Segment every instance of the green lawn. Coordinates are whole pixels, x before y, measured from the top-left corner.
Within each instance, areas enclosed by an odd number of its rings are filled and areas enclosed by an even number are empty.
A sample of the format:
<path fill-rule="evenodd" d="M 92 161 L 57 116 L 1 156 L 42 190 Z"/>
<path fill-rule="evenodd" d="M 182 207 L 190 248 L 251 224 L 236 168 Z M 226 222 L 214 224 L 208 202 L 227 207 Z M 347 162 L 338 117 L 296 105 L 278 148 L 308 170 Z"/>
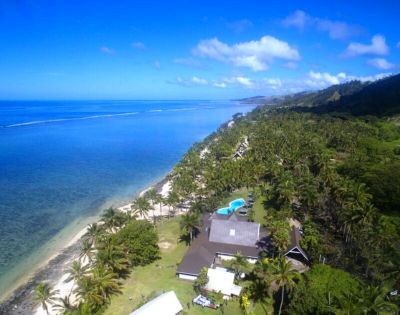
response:
<path fill-rule="evenodd" d="M 177 296 L 184 308 L 184 314 L 222 314 L 221 310 L 213 310 L 190 304 L 192 300 L 196 295 L 193 289 L 193 283 L 188 281 L 180 280 L 175 275 L 177 264 L 183 257 L 187 249 L 184 243 L 178 243 L 179 231 L 179 218 L 174 218 L 158 223 L 157 227 L 161 245 L 170 244 L 169 248 L 162 249 L 161 259 L 147 266 L 135 268 L 129 278 L 123 282 L 122 294 L 118 296 L 113 297 L 112 301 L 105 314 L 114 315 L 123 315 L 128 314 L 142 304 L 145 300 L 164 292 L 174 290 Z M 223 308 L 225 314 L 235 315 L 242 314 L 238 301 L 234 300 L 228 302 Z"/>
<path fill-rule="evenodd" d="M 191 301 L 197 295 L 194 291 L 192 282 L 178 279 L 175 274 L 177 265 L 181 260 L 186 252 L 187 248 L 184 242 L 178 242 L 180 233 L 179 224 L 179 217 L 171 219 L 166 219 L 156 224 L 159 235 L 161 251 L 161 259 L 147 266 L 141 267 L 136 267 L 128 279 L 123 281 L 123 285 L 122 294 L 113 297 L 110 305 L 105 313 L 109 315 L 127 315 L 146 301 L 164 292 L 174 290 L 177 296 L 184 308 L 184 314 L 197 315 L 206 314 L 215 314 L 242 315 L 243 313 L 239 306 L 238 300 L 231 300 L 219 310 L 213 310 L 192 305 Z M 258 198 L 254 206 L 255 216 L 255 221 L 264 223 L 264 212 L 261 198 Z M 243 189 L 233 193 L 222 202 L 221 206 L 227 206 L 230 201 L 239 198 L 247 199 L 248 190 Z M 270 309 L 268 305 L 263 306 L 258 303 L 255 307 L 254 311 L 256 315 L 266 314 L 270 314 Z"/>

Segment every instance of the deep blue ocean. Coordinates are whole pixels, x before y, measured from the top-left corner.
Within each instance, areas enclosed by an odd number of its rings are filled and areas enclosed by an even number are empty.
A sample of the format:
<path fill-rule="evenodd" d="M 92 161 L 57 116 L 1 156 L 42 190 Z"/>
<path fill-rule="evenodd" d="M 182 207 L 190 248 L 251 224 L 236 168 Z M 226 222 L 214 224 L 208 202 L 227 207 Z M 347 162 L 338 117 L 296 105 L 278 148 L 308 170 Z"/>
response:
<path fill-rule="evenodd" d="M 194 142 L 201 140 L 238 112 L 248 112 L 252 106 L 226 101 L 31 101 L 4 102 L 0 103 L 0 293 L 29 270 L 29 261 L 44 245 L 74 222 L 78 225 L 86 218 L 94 215 L 107 205 L 132 199 L 136 193 L 164 176 Z"/>

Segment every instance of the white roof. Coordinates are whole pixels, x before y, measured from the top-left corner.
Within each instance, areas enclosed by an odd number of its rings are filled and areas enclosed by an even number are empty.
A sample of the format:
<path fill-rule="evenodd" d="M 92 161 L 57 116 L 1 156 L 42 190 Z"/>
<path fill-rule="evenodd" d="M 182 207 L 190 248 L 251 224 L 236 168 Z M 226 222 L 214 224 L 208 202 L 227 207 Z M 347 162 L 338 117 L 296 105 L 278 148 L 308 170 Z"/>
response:
<path fill-rule="evenodd" d="M 170 291 L 161 295 L 150 301 L 141 307 L 130 314 L 131 315 L 175 315 L 179 313 L 179 312 L 183 310 L 182 306 L 176 295 L 174 291 Z"/>
<path fill-rule="evenodd" d="M 225 269 L 220 268 L 214 269 L 209 268 L 207 273 L 209 281 L 205 287 L 205 289 L 209 291 L 220 292 L 225 295 L 232 296 L 230 295 L 235 295 L 240 296 L 241 287 L 234 284 L 234 279 L 235 275 L 231 272 L 229 272 Z"/>

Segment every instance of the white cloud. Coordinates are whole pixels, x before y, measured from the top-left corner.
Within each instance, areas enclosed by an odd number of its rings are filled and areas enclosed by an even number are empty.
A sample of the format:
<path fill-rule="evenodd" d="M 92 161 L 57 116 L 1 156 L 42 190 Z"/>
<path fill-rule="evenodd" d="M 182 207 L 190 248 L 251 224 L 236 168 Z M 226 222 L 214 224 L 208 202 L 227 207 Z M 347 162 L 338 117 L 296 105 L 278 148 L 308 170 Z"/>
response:
<path fill-rule="evenodd" d="M 359 76 L 349 75 L 343 72 L 341 72 L 335 75 L 327 72 L 322 72 L 324 73 L 318 72 L 310 71 L 304 79 L 297 82 L 297 87 L 301 88 L 304 90 L 308 88 L 315 89 L 325 88 L 329 86 L 343 83 L 356 80 L 364 82 L 367 81 L 373 81 L 384 78 L 391 75 L 391 73 L 380 73 L 375 75 L 369 76 Z"/>
<path fill-rule="evenodd" d="M 393 74 L 391 73 L 380 73 L 368 76 L 356 76 L 347 74 L 343 72 L 332 74 L 328 72 L 319 72 L 311 70 L 306 74 L 304 76 L 293 79 L 282 79 L 277 77 L 256 79 L 250 78 L 242 75 L 226 77 L 221 78 L 217 80 L 209 80 L 196 76 L 194 76 L 187 78 L 178 77 L 171 81 L 167 81 L 167 83 L 180 85 L 187 87 L 201 87 L 228 88 L 252 90 L 255 93 L 259 93 L 263 95 L 275 95 L 300 92 L 302 91 L 322 89 L 335 85 L 355 80 L 364 82 L 367 81 L 373 81 L 384 78 Z"/>
<path fill-rule="evenodd" d="M 206 79 L 200 78 L 196 76 L 193 76 L 191 79 L 192 83 L 196 84 L 197 85 L 208 85 L 208 81 Z"/>
<path fill-rule="evenodd" d="M 344 56 L 348 57 L 352 57 L 360 55 L 385 55 L 389 53 L 389 48 L 386 44 L 385 38 L 381 35 L 377 34 L 378 35 L 373 36 L 371 42 L 371 44 L 369 45 L 353 42 L 349 44 L 344 54 Z"/>
<path fill-rule="evenodd" d="M 106 54 L 112 55 L 115 54 L 115 50 L 111 48 L 106 46 L 102 46 L 100 49 L 100 51 Z"/>
<path fill-rule="evenodd" d="M 154 66 L 158 71 L 161 67 L 161 65 L 159 61 L 157 59 L 154 63 Z"/>
<path fill-rule="evenodd" d="M 246 77 L 236 77 L 236 81 L 242 85 L 246 86 L 248 87 L 253 85 L 252 81 L 248 78 Z"/>
<path fill-rule="evenodd" d="M 342 72 L 343 73 L 338 73 L 337 75 L 333 75 L 327 72 L 315 72 L 311 70 L 309 72 L 305 81 L 306 85 L 307 85 L 312 88 L 318 88 L 327 86 L 332 85 L 340 84 L 342 82 L 346 79 L 346 74 Z"/>
<path fill-rule="evenodd" d="M 172 80 L 168 80 L 167 83 L 174 84 L 175 84 L 188 87 L 199 86 L 205 86 L 209 85 L 209 83 L 206 79 L 195 76 L 193 76 L 189 78 L 183 78 L 179 76 L 175 78 L 177 79 Z"/>
<path fill-rule="evenodd" d="M 247 77 L 243 76 L 235 76 L 231 77 L 226 77 L 220 80 L 213 83 L 213 86 L 220 87 L 240 87 L 248 89 L 257 90 L 265 90 L 267 89 L 276 90 L 282 87 L 283 82 L 278 78 L 251 79 Z"/>
<path fill-rule="evenodd" d="M 253 26 L 253 24 L 250 20 L 246 19 L 241 19 L 241 20 L 230 22 L 229 22 L 226 24 L 228 28 L 232 30 L 236 33 L 241 33 L 247 29 L 248 28 Z"/>
<path fill-rule="evenodd" d="M 386 59 L 382 58 L 374 58 L 367 61 L 368 64 L 375 67 L 379 69 L 386 70 L 387 70 L 391 69 L 395 67 L 395 65 L 387 61 Z"/>
<path fill-rule="evenodd" d="M 133 48 L 143 50 L 147 48 L 145 44 L 141 42 L 137 41 L 139 42 L 136 42 L 132 43 L 132 46 Z"/>
<path fill-rule="evenodd" d="M 329 35 L 331 39 L 342 39 L 340 40 L 346 39 L 350 37 L 359 33 L 360 32 L 360 28 L 356 26 L 352 26 L 344 22 L 328 20 L 326 19 L 317 19 L 316 22 L 317 27 L 319 30 L 328 32 Z"/>
<path fill-rule="evenodd" d="M 297 28 L 302 31 L 308 26 L 312 26 L 321 31 L 327 32 L 332 39 L 346 39 L 361 32 L 361 27 L 354 25 L 349 24 L 345 22 L 319 18 L 317 17 L 313 17 L 301 10 L 297 10 L 281 21 L 285 27 L 293 27 Z"/>
<path fill-rule="evenodd" d="M 214 87 L 221 88 L 226 88 L 227 86 L 227 84 L 223 82 L 214 82 L 213 85 Z"/>
<path fill-rule="evenodd" d="M 282 59 L 291 61 L 300 59 L 300 56 L 297 50 L 289 45 L 288 43 L 271 36 L 264 36 L 259 40 L 244 42 L 232 45 L 225 44 L 216 38 L 204 40 L 200 41 L 196 48 L 192 51 L 195 55 L 216 60 L 218 61 L 232 64 L 236 66 L 247 67 L 255 71 L 263 71 L 268 69 L 270 63 L 272 63 L 274 59 Z"/>
<path fill-rule="evenodd" d="M 295 12 L 291 14 L 282 21 L 282 24 L 287 27 L 295 27 L 301 30 L 303 30 L 308 22 L 310 22 L 311 18 L 311 17 L 301 10 L 296 10 Z"/>

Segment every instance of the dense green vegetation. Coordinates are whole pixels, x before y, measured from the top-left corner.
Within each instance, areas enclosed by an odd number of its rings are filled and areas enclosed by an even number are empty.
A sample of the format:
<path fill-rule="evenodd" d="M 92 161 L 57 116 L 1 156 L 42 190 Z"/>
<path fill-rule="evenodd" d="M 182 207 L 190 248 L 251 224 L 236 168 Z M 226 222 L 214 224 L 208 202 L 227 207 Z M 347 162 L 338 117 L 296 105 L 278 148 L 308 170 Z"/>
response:
<path fill-rule="evenodd" d="M 76 287 L 72 293 L 77 297 L 78 303 L 72 303 L 70 295 L 58 299 L 54 298 L 57 292 L 53 291 L 46 285 L 42 283 L 37 286 L 35 292 L 35 298 L 47 312 L 50 304 L 53 310 L 58 310 L 60 314 L 77 315 L 102 313 L 107 308 L 112 296 L 121 293 L 121 280 L 127 278 L 134 267 L 147 265 L 159 258 L 158 236 L 152 224 L 146 221 L 139 221 L 129 214 L 125 214 L 111 208 L 105 211 L 99 224 L 90 224 L 82 244 L 82 251 L 79 259 L 74 261 L 68 272 L 69 276 L 66 281 L 75 281 Z"/>
<path fill-rule="evenodd" d="M 240 299 L 227 303 L 225 310 L 231 314 L 286 314 L 398 314 L 400 297 L 389 293 L 400 288 L 400 119 L 397 115 L 400 102 L 400 75 L 373 83 L 353 82 L 329 88 L 320 92 L 304 93 L 273 99 L 273 106 L 260 106 L 246 116 L 234 115 L 234 125 L 224 125 L 219 130 L 191 148 L 169 176 L 173 190 L 165 200 L 152 191 L 136 199 L 131 208 L 144 219 L 157 203 L 170 205 L 171 213 L 185 202 L 190 212 L 158 227 L 162 240 L 168 239 L 168 247 L 159 251 L 157 244 L 156 220 L 151 224 L 108 209 L 103 216 L 103 225 L 90 225 L 81 254 L 92 264 L 89 270 L 78 262 L 72 266 L 70 275 L 79 284 L 77 293 L 81 300 L 79 307 L 64 308 L 64 314 L 102 313 L 110 301 L 111 295 L 123 292 L 122 298 L 116 297 L 107 312 L 111 314 L 126 313 L 152 297 L 156 290 L 175 290 L 188 314 L 207 314 L 214 311 L 191 307 L 190 302 L 196 291 L 200 291 L 205 283 L 204 275 L 194 285 L 175 278 L 175 269 L 185 251 L 185 242 L 179 242 L 178 234 L 181 230 L 181 240 L 190 243 L 195 236 L 199 226 L 201 213 L 210 212 L 237 196 L 245 197 L 250 189 L 257 200 L 249 219 L 262 223 L 270 233 L 272 247 L 255 265 L 247 266 L 239 252 L 229 266 L 236 272 L 236 281 L 244 287 Z M 303 226 L 304 234 L 301 245 L 311 258 L 311 268 L 300 275 L 282 255 L 289 243 L 289 219 L 299 220 Z M 37 289 L 38 302 L 46 305 L 53 299 L 54 293 L 44 286 Z M 247 273 L 246 279 L 239 276 L 243 270 Z M 127 301 L 127 295 L 134 298 L 134 303 Z M 246 148 L 238 157 L 237 149 Z M 168 225 L 172 230 L 159 230 Z M 59 303 L 68 304 L 68 297 Z M 220 299 L 214 293 L 211 298 Z M 128 276 L 134 266 L 133 274 Z M 162 260 L 154 262 L 160 256 Z"/>
<path fill-rule="evenodd" d="M 310 256 L 313 264 L 323 261 L 331 267 L 334 273 L 348 272 L 360 288 L 368 287 L 380 293 L 384 302 L 397 304 L 396 298 L 388 295 L 388 291 L 400 289 L 400 221 L 399 217 L 400 161 L 400 133 L 399 120 L 396 115 L 400 100 L 399 75 L 370 84 L 351 83 L 310 94 L 303 94 L 281 99 L 273 107 L 261 106 L 245 117 L 236 116 L 232 127 L 225 126 L 189 151 L 172 173 L 173 188 L 180 200 L 190 200 L 193 211 L 213 211 L 220 202 L 233 191 L 249 187 L 264 201 L 264 223 L 271 233 L 274 249 L 268 255 L 277 257 L 288 245 L 288 218 L 298 219 L 304 226 L 305 236 L 301 243 Z M 296 310 L 296 304 L 306 279 L 313 276 L 316 282 L 325 281 L 322 274 L 312 268 L 300 278 L 298 292 L 295 284 L 288 299 L 283 299 L 272 292 L 278 310 L 280 302 L 284 302 L 283 311 Z M 336 294 L 329 310 L 321 310 L 321 314 L 341 313 L 349 296 L 332 292 L 326 286 L 321 289 L 325 296 Z M 243 158 L 233 159 L 237 146 L 247 138 L 250 145 Z M 392 304 L 373 311 L 360 308 L 349 313 L 375 314 L 384 311 L 395 312 Z M 365 290 L 360 289 L 357 296 L 352 297 L 365 306 L 373 302 Z M 307 100 L 311 100 L 310 109 L 305 109 Z M 263 277 L 276 283 L 277 278 Z M 321 299 L 321 309 L 326 306 Z"/>

